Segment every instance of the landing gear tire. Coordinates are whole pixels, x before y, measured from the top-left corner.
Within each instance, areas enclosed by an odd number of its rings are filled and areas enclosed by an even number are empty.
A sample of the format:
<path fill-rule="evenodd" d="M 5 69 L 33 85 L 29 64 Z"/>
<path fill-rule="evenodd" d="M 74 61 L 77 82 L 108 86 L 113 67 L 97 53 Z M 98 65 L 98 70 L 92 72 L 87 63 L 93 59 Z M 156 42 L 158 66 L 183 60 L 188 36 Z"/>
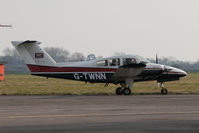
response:
<path fill-rule="evenodd" d="M 168 91 L 166 88 L 162 88 L 161 93 L 163 95 L 167 95 Z"/>
<path fill-rule="evenodd" d="M 131 95 L 131 89 L 128 88 L 124 88 L 123 90 L 123 94 L 126 95 Z"/>
<path fill-rule="evenodd" d="M 122 95 L 123 93 L 122 92 L 122 88 L 120 87 L 119 86 L 116 90 L 116 95 Z"/>

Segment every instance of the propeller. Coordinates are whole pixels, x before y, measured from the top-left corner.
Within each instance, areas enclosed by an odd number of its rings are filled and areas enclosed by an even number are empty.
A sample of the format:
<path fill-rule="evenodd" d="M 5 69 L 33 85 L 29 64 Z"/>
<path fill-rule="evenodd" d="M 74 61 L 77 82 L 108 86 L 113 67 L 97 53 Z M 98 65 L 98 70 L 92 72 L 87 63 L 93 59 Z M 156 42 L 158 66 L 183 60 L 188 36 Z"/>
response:
<path fill-rule="evenodd" d="M 168 73 L 169 70 L 167 69 L 165 65 L 163 67 L 163 71 L 164 73 Z M 156 52 L 156 64 L 158 64 L 159 63 L 158 54 Z"/>
<path fill-rule="evenodd" d="M 164 72 L 167 73 L 168 73 L 168 70 L 164 64 Z"/>
<path fill-rule="evenodd" d="M 156 64 L 158 64 L 158 54 L 156 52 Z"/>

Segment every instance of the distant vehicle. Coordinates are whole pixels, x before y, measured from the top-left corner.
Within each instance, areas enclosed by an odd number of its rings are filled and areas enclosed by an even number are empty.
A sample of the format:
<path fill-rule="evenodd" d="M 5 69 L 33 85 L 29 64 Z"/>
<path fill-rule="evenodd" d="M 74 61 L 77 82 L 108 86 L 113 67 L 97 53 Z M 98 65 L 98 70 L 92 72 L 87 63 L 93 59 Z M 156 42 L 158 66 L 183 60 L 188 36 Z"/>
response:
<path fill-rule="evenodd" d="M 57 63 L 50 57 L 46 51 L 45 51 L 39 46 L 40 42 L 36 41 L 32 41 L 26 40 L 28 41 L 12 41 L 13 46 L 14 45 L 18 52 L 24 60 L 30 70 L 32 75 L 66 79 L 75 80 L 93 83 L 106 83 L 107 86 L 110 83 L 116 84 L 120 84 L 121 87 L 116 88 L 116 95 L 130 95 L 133 87 L 134 82 L 144 81 L 148 81 L 157 80 L 161 87 L 161 94 L 166 95 L 168 91 L 163 87 L 164 82 L 178 80 L 182 77 L 186 76 L 187 74 L 185 71 L 169 66 L 159 64 L 151 63 L 147 60 L 137 55 L 125 55 L 109 57 L 108 58 L 96 59 L 94 55 L 89 55 L 86 61 L 76 62 Z"/>

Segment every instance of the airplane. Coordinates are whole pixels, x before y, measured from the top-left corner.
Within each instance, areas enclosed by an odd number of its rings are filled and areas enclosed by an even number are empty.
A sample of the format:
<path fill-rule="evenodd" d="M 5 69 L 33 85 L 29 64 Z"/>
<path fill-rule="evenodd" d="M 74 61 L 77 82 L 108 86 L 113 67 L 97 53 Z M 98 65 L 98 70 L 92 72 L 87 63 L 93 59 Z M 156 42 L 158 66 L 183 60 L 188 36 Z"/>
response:
<path fill-rule="evenodd" d="M 0 24 L 0 27 L 7 27 L 11 28 L 13 26 L 11 25 Z"/>
<path fill-rule="evenodd" d="M 156 63 L 152 63 L 142 57 L 138 55 L 123 55 L 97 59 L 93 54 L 89 55 L 86 61 L 73 62 L 57 63 L 52 59 L 46 51 L 39 46 L 42 43 L 38 41 L 26 40 L 28 41 L 13 41 L 11 42 L 18 52 L 30 70 L 32 75 L 48 77 L 59 78 L 73 80 L 82 81 L 92 83 L 105 83 L 105 87 L 110 83 L 116 84 L 120 84 L 121 87 L 116 88 L 116 95 L 130 95 L 133 88 L 135 82 L 147 81 L 151 81 L 156 80 L 160 84 L 161 90 L 161 95 L 165 95 L 169 92 L 164 86 L 165 82 L 178 80 L 182 77 L 186 76 L 187 74 L 186 72 L 180 69 L 169 66 L 159 64 L 156 56 Z"/>

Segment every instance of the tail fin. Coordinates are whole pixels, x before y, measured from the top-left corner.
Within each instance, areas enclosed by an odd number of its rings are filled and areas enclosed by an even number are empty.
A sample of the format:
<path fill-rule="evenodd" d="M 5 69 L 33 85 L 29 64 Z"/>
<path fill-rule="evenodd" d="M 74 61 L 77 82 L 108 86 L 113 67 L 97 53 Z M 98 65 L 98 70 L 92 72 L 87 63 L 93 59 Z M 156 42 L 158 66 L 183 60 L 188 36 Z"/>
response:
<path fill-rule="evenodd" d="M 27 65 L 32 65 L 49 66 L 55 66 L 56 64 L 56 63 L 48 54 L 48 53 L 39 46 L 40 42 L 36 41 L 32 41 L 26 40 L 28 41 L 12 41 L 12 43 L 15 47 L 18 52 Z"/>

